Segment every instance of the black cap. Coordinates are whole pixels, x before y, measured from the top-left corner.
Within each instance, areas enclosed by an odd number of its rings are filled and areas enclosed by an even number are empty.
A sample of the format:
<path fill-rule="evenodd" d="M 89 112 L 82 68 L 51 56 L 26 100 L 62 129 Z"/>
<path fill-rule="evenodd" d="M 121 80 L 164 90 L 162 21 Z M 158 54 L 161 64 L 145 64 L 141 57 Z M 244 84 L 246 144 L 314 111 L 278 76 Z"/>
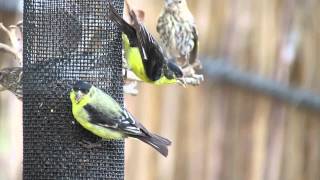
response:
<path fill-rule="evenodd" d="M 89 92 L 91 87 L 93 86 L 87 82 L 83 81 L 79 80 L 81 81 L 77 81 L 73 87 L 74 92 L 75 91 L 79 91 L 79 90 L 84 93 L 88 93 Z"/>

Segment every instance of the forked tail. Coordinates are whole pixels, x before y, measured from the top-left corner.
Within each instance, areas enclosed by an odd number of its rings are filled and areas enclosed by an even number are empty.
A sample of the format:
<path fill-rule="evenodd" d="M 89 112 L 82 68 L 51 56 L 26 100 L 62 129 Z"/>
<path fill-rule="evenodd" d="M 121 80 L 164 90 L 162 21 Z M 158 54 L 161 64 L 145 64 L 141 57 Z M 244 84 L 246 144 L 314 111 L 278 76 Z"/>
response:
<path fill-rule="evenodd" d="M 167 146 L 171 145 L 171 141 L 167 139 L 162 137 L 155 134 L 151 134 L 150 132 L 149 136 L 137 137 L 137 138 L 153 147 L 155 149 L 159 152 L 164 156 L 167 157 L 168 153 L 168 149 Z"/>

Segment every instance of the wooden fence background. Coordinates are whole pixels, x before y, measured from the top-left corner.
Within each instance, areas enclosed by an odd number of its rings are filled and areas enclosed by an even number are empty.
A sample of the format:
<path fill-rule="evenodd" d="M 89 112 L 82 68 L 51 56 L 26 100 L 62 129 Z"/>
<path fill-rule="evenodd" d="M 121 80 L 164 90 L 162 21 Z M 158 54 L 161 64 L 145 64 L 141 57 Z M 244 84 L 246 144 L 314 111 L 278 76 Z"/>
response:
<path fill-rule="evenodd" d="M 212 79 L 208 79 L 198 88 L 189 87 L 185 89 L 180 87 L 170 86 L 160 88 L 149 85 L 140 85 L 140 94 L 136 97 L 126 97 L 127 106 L 146 126 L 159 133 L 170 138 L 173 142 L 167 159 L 160 156 L 149 148 L 136 141 L 128 140 L 126 146 L 126 180 L 148 180 L 152 179 L 179 180 L 260 180 L 316 180 L 320 179 L 320 113 L 298 107 L 247 89 L 229 85 L 220 86 L 210 83 Z M 225 60 L 244 71 L 248 71 L 283 84 L 302 88 L 320 95 L 320 60 L 320 28 L 319 24 L 320 8 L 320 1 L 314 0 L 299 1 L 291 0 L 227 0 L 223 1 L 209 0 L 188 0 L 191 11 L 194 13 L 200 34 L 200 43 L 201 55 Z M 137 9 L 143 9 L 146 15 L 145 24 L 156 35 L 155 26 L 157 18 L 163 5 L 163 0 L 131 0 L 131 5 Z"/>
<path fill-rule="evenodd" d="M 205 82 L 198 88 L 191 87 L 185 88 L 174 86 L 159 87 L 143 84 L 139 85 L 140 94 L 136 97 L 125 96 L 127 108 L 151 130 L 169 138 L 173 141 L 168 158 L 164 158 L 147 146 L 132 139 L 126 141 L 126 180 L 192 180 L 196 179 L 209 180 L 320 180 L 320 113 L 285 103 L 257 92 L 231 85 L 220 85 L 212 83 L 212 79 L 206 78 Z M 223 1 L 211 0 L 188 0 L 191 11 L 194 13 L 200 33 L 200 41 L 201 55 L 227 61 L 242 71 L 248 71 L 283 84 L 302 88 L 320 95 L 320 50 L 320 27 L 319 23 L 320 11 L 320 1 L 316 0 L 297 1 L 293 0 L 227 0 Z M 21 139 L 21 103 L 17 101 L 8 93 L 1 93 L 0 148 L 0 177 L 9 177 L 20 179 L 22 146 Z M 155 28 L 156 20 L 163 4 L 163 0 L 130 0 L 132 7 L 145 10 L 146 16 L 145 22 L 148 28 L 156 35 Z M 3 14 L 1 21 L 8 20 L 8 14 Z M 8 110 L 8 102 L 12 104 Z"/>

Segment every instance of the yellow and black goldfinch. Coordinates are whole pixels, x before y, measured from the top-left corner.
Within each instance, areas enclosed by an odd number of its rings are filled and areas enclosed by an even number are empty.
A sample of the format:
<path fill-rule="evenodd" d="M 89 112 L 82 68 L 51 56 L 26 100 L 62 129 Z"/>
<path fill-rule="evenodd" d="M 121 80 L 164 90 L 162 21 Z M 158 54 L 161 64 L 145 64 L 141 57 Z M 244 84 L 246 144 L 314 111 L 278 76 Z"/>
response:
<path fill-rule="evenodd" d="M 83 127 L 91 132 L 96 135 L 104 139 L 117 139 L 115 140 L 123 139 L 127 137 L 131 137 L 136 138 L 150 145 L 164 156 L 166 157 L 168 155 L 168 151 L 167 147 L 171 144 L 170 140 L 157 135 L 150 132 L 138 121 L 125 109 L 120 106 L 113 98 L 101 90 L 86 82 L 82 81 L 77 81 L 73 87 L 70 94 L 70 98 L 72 103 L 72 112 L 74 117 Z"/>
<path fill-rule="evenodd" d="M 124 47 L 125 56 L 129 69 L 134 72 L 135 75 L 143 81 L 159 85 L 166 84 L 184 84 L 183 73 L 180 67 L 176 65 L 173 61 L 170 61 L 166 58 L 162 49 L 154 38 L 147 30 L 145 26 L 138 20 L 136 15 L 133 10 L 129 10 L 130 20 L 131 18 L 132 25 L 126 22 L 116 11 L 113 6 L 109 2 L 110 12 L 109 17 L 120 29 L 123 33 L 122 36 Z"/>

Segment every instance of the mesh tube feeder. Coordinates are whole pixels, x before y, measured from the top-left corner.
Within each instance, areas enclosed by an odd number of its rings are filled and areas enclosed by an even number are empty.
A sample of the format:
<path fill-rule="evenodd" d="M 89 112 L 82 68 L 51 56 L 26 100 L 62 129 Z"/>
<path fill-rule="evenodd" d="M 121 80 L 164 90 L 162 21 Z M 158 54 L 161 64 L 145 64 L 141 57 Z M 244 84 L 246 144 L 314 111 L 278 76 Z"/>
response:
<path fill-rule="evenodd" d="M 102 141 L 84 129 L 74 121 L 71 111 L 71 103 L 69 99 L 69 91 L 76 80 L 85 80 L 106 91 L 123 105 L 121 34 L 118 29 L 107 19 L 108 9 L 108 0 L 24 0 L 24 56 L 23 69 L 23 142 L 24 148 L 23 179 L 124 179 L 124 141 Z M 102 146 L 89 149 L 82 145 L 83 140 L 91 142 L 99 142 Z M 123 7 L 123 0 L 113 0 L 112 3 L 121 15 Z"/>

